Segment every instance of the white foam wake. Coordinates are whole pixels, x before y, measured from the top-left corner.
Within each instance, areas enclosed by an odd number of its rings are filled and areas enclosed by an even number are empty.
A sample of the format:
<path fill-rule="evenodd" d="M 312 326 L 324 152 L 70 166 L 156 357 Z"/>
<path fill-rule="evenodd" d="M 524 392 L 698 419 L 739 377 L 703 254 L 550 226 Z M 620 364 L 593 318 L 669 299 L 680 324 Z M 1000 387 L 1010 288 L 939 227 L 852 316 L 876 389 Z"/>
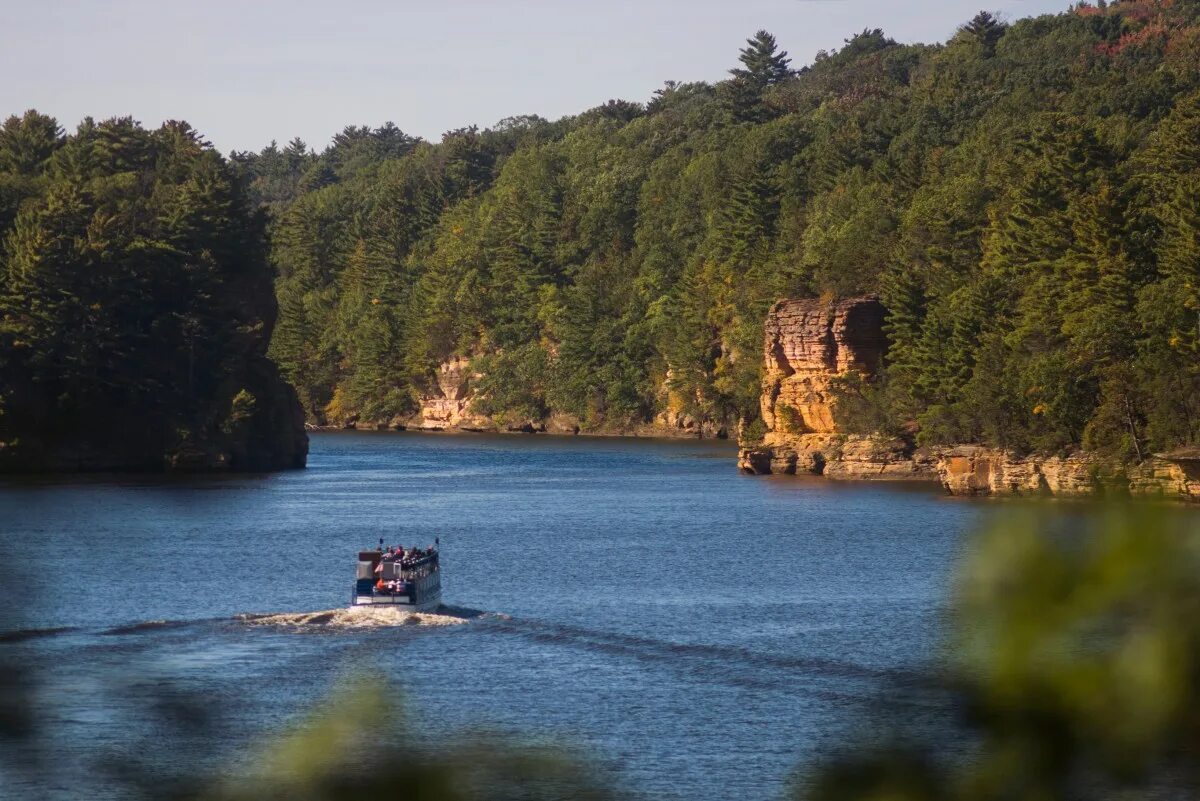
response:
<path fill-rule="evenodd" d="M 370 628 L 402 626 L 441 626 L 460 625 L 485 614 L 476 610 L 443 606 L 435 613 L 412 612 L 399 608 L 380 605 L 351 607 L 312 612 L 238 615 L 237 619 L 247 624 L 259 626 L 294 627 Z"/>

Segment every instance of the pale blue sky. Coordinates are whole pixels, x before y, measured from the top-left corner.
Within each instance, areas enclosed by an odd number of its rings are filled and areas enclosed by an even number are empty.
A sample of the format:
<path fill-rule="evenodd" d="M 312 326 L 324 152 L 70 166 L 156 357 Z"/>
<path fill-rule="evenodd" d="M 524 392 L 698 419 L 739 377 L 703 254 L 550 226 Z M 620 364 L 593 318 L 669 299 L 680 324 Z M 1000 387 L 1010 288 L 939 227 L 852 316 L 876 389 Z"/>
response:
<path fill-rule="evenodd" d="M 583 110 L 615 97 L 643 101 L 666 79 L 719 81 L 733 64 L 744 39 L 760 27 L 772 31 L 798 67 L 865 27 L 879 27 L 900 42 L 941 42 L 982 7 L 1011 19 L 1066 9 L 1068 0 L 929 0 L 902 3 L 883 0 L 605 0 L 450 0 L 423 2 L 368 0 L 0 0 L 0 116 L 36 107 L 72 129 L 82 118 L 130 114 L 151 127 L 170 117 L 189 120 L 222 150 L 259 148 L 271 141 L 299 136 L 320 149 L 346 124 L 379 124 L 390 119 L 407 132 L 436 140 L 443 131 L 474 123 L 485 127 L 511 114 L 536 113 L 551 119 Z"/>

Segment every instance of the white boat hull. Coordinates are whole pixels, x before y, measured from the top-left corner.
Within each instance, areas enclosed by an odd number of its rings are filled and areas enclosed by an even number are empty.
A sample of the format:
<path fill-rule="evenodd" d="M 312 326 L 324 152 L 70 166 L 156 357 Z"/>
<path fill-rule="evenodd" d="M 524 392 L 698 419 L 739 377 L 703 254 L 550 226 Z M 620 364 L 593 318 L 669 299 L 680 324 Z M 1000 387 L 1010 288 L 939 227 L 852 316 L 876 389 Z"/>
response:
<path fill-rule="evenodd" d="M 436 610 L 441 604 L 441 597 L 439 593 L 425 599 L 419 604 L 414 604 L 405 596 L 367 595 L 359 595 L 354 598 L 353 606 L 365 605 L 394 607 L 415 612 L 427 612 Z"/>
<path fill-rule="evenodd" d="M 398 561 L 383 561 L 381 551 L 360 551 L 355 584 L 351 597 L 351 606 L 389 606 L 416 612 L 425 612 L 435 610 L 441 605 L 441 585 L 437 551 L 429 550 L 423 555 L 402 563 Z M 396 594 L 390 594 L 384 587 L 404 590 Z"/>

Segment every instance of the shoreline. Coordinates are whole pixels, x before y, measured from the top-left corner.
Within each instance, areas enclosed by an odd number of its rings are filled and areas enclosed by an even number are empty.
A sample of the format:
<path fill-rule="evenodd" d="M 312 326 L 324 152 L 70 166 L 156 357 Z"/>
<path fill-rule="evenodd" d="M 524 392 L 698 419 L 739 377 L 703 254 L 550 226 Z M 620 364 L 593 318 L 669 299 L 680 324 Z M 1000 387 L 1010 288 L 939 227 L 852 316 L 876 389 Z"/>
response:
<path fill-rule="evenodd" d="M 423 434 L 452 437 L 465 437 L 477 435 L 526 437 L 533 436 L 538 437 L 612 439 L 636 439 L 728 443 L 732 449 L 738 447 L 736 440 L 727 436 L 705 436 L 689 432 L 682 432 L 678 429 L 650 427 L 642 429 L 579 431 L 559 431 L 495 428 L 429 427 L 415 427 L 380 424 L 375 426 L 324 426 L 305 424 L 306 433 L 336 434 L 341 433 Z"/>
<path fill-rule="evenodd" d="M 1137 464 L 1118 463 L 1088 451 L 1019 454 L 1009 450 L 972 444 L 916 448 L 883 436 L 832 434 L 828 435 L 774 436 L 771 441 L 739 447 L 738 469 L 746 475 L 815 475 L 833 481 L 905 481 L 938 483 L 948 495 L 978 497 L 1109 498 L 1200 502 L 1200 453 L 1185 450 L 1153 454 Z"/>

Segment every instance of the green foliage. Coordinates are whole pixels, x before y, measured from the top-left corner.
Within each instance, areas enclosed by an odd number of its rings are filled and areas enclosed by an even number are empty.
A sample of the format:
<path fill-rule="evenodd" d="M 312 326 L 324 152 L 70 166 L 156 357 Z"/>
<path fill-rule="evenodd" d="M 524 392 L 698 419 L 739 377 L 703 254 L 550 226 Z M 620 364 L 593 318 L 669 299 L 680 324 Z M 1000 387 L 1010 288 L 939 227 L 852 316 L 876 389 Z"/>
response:
<path fill-rule="evenodd" d="M 0 128 L 0 172 L 32 175 L 41 173 L 52 155 L 64 143 L 64 132 L 55 119 L 30 109 L 22 117 L 10 116 Z"/>
<path fill-rule="evenodd" d="M 1186 512 L 1122 506 L 1055 516 L 1043 509 L 1003 520 L 977 541 L 960 577 L 939 687 L 949 696 L 944 715 L 892 733 L 892 740 L 867 739 L 846 744 L 843 755 L 820 768 L 797 797 L 846 801 L 881 797 L 901 799 L 1104 798 L 1188 795 L 1195 785 L 1200 659 L 1200 581 L 1200 557 L 1193 518 Z"/>
<path fill-rule="evenodd" d="M 776 425 L 776 429 L 783 433 L 790 433 L 795 434 L 804 433 L 805 429 L 802 417 L 796 409 L 789 405 L 781 403 L 776 409 L 778 417 Z"/>
<path fill-rule="evenodd" d="M 992 14 L 986 11 L 981 11 L 968 23 L 960 29 L 961 33 L 975 40 L 980 46 L 984 54 L 989 57 L 994 55 L 997 44 L 1006 31 L 1006 26 Z"/>
<path fill-rule="evenodd" d="M 481 357 L 474 365 L 483 376 L 477 388 L 478 392 L 474 410 L 493 417 L 502 424 L 515 427 L 542 420 L 548 415 L 547 389 L 552 380 L 550 361 L 544 348 L 535 343 Z"/>
<path fill-rule="evenodd" d="M 752 422 L 746 425 L 743 429 L 739 438 L 740 442 L 753 445 L 760 443 L 764 440 L 767 430 L 764 421 L 760 418 L 755 418 Z"/>
<path fill-rule="evenodd" d="M 425 733 L 409 721 L 397 704 L 398 690 L 381 680 L 360 678 L 339 688 L 327 702 L 274 741 L 267 742 L 244 768 L 209 782 L 201 797 L 222 801 L 281 799 L 312 801 L 337 801 L 368 797 L 401 797 L 443 801 L 488 801 L 574 798 L 583 801 L 606 801 L 618 795 L 606 787 L 598 771 L 561 750 L 508 743 L 493 735 L 480 735 L 432 748 Z M 149 792 L 148 797 L 167 797 L 167 792 Z M 372 732 L 368 742 L 363 742 L 362 731 Z"/>
<path fill-rule="evenodd" d="M 739 60 L 744 67 L 730 70 L 731 74 L 761 87 L 778 83 L 787 79 L 792 73 L 789 67 L 790 60 L 786 51 L 779 51 L 775 37 L 767 31 L 759 29 L 754 36 L 747 40 L 747 47 L 740 49 Z"/>
<path fill-rule="evenodd" d="M 23 447 L 7 450 L 18 466 L 160 468 L 172 453 L 195 449 L 222 452 L 221 462 L 248 468 L 302 462 L 303 431 L 287 430 L 292 396 L 263 357 L 275 312 L 262 215 L 254 209 L 236 173 L 186 122 L 169 122 L 150 132 L 128 118 L 83 123 L 75 135 L 63 139 L 54 120 L 32 112 L 9 120 L 0 139 L 0 180 L 27 179 L 16 213 L 4 231 L 0 273 L 0 441 L 21 437 Z M 245 429 L 237 440 L 221 436 L 234 428 Z M 261 434 L 260 453 L 246 447 Z"/>
<path fill-rule="evenodd" d="M 464 356 L 499 372 L 485 406 L 495 415 L 567 412 L 594 426 L 650 421 L 674 399 L 691 413 L 727 424 L 757 417 L 762 321 L 771 303 L 784 296 L 879 294 L 888 308 L 891 347 L 880 389 L 850 388 L 852 428 L 874 425 L 936 443 L 974 441 L 1022 450 L 1093 448 L 1125 460 L 1200 441 L 1200 281 L 1197 277 L 1200 227 L 1195 188 L 1200 182 L 1200 8 L 1194 0 L 1139 0 L 1007 23 L 981 12 L 943 46 L 902 46 L 870 27 L 795 73 L 771 35 L 761 31 L 748 41 L 730 78 L 714 86 L 668 82 L 644 105 L 616 100 L 556 123 L 530 117 L 450 132 L 437 144 L 415 142 L 393 127 L 346 129 L 324 154 L 313 154 L 301 143 L 238 157 L 262 200 L 275 212 L 272 240 L 282 318 L 271 350 L 317 419 L 338 389 L 347 416 L 403 414 L 414 397 L 431 390 L 438 363 Z M 0 184 L 0 211 L 21 203 L 22 186 Z"/>

